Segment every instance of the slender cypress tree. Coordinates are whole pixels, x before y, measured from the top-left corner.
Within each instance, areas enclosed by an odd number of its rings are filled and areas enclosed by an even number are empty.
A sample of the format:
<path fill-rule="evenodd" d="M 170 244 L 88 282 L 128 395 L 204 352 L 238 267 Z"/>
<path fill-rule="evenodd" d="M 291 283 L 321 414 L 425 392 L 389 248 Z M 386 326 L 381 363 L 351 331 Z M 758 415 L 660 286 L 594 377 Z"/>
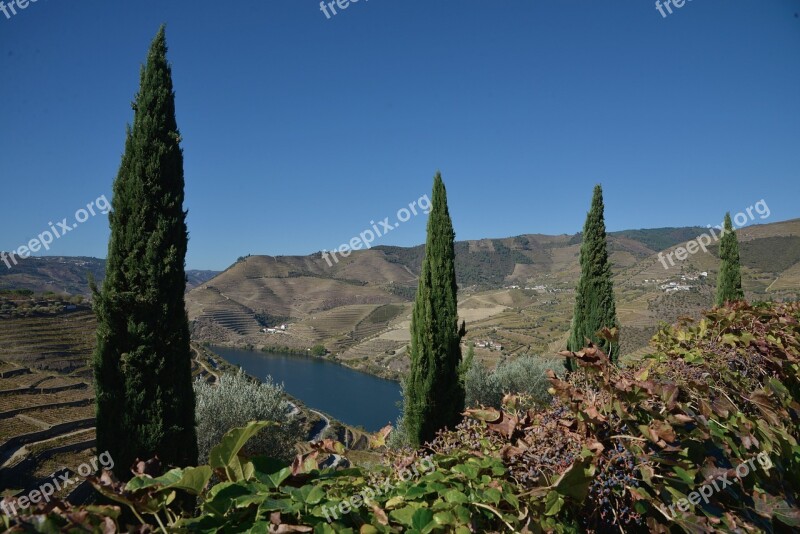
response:
<path fill-rule="evenodd" d="M 717 282 L 716 304 L 720 306 L 724 304 L 728 301 L 736 301 L 745 299 L 742 287 L 738 241 L 734 230 L 733 229 L 730 214 L 726 212 L 724 223 L 724 233 L 721 238 L 720 243 L 720 258 L 721 262 Z"/>
<path fill-rule="evenodd" d="M 464 325 L 459 329 L 458 324 L 454 242 L 455 236 L 447 205 L 446 192 L 440 173 L 436 173 L 433 186 L 431 208 L 427 228 L 427 238 L 424 258 L 412 317 L 410 354 L 411 364 L 410 373 L 405 385 L 404 427 L 411 446 L 419 446 L 433 439 L 437 431 L 446 427 L 453 427 L 460 422 L 465 402 L 465 391 L 459 376 L 461 357 L 460 341 L 464 334 Z"/>
<path fill-rule="evenodd" d="M 601 185 L 595 185 L 591 206 L 584 225 L 580 255 L 581 275 L 577 288 L 570 337 L 568 343 L 568 351 L 580 351 L 585 345 L 585 338 L 589 339 L 611 355 L 612 361 L 616 361 L 616 347 L 607 341 L 598 338 L 595 333 L 604 327 L 618 327 L 616 312 L 611 269 L 607 248 L 606 232 L 604 220 L 604 206 Z M 568 358 L 565 364 L 568 370 L 573 370 L 574 362 Z"/>
<path fill-rule="evenodd" d="M 171 69 L 166 58 L 165 30 L 162 25 L 151 45 L 145 66 L 141 69 L 140 88 L 135 98 L 133 126 L 127 128 L 125 149 L 113 188 L 112 210 L 109 216 L 111 232 L 105 278 L 102 289 L 94 288 L 95 312 L 98 319 L 97 344 L 93 360 L 95 380 L 97 449 L 110 452 L 115 462 L 115 472 L 120 479 L 129 478 L 129 468 L 137 457 L 143 459 L 157 455 L 167 465 L 185 466 L 197 463 L 197 452 L 188 322 L 184 300 L 186 280 L 185 264 L 188 236 L 183 207 L 184 195 L 183 159 L 176 119 Z"/>

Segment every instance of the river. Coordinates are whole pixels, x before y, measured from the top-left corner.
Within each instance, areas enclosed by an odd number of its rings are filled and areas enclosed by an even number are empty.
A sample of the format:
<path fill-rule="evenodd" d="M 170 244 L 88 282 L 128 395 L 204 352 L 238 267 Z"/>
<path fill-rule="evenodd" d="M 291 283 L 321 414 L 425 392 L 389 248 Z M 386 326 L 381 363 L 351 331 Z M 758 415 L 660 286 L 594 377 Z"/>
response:
<path fill-rule="evenodd" d="M 354 370 L 324 359 L 307 356 L 245 350 L 215 346 L 210 349 L 232 365 L 242 368 L 249 374 L 264 381 L 269 374 L 276 383 L 283 383 L 286 392 L 312 408 L 322 411 L 351 426 L 360 426 L 369 431 L 376 431 L 390 423 L 395 424 L 399 413 L 398 404 L 401 398 L 399 383 Z"/>

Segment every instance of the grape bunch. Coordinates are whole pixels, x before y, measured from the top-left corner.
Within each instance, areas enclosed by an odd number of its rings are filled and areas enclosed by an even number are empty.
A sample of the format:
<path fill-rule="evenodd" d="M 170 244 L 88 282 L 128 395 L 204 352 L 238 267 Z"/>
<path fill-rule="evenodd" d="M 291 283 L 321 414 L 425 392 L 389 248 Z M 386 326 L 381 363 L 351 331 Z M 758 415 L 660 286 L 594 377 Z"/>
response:
<path fill-rule="evenodd" d="M 587 530 L 596 532 L 617 531 L 622 527 L 625 532 L 646 531 L 645 519 L 633 509 L 633 503 L 628 488 L 637 488 L 640 484 L 636 469 L 636 457 L 625 448 L 621 440 L 615 440 L 612 446 L 606 449 L 598 460 L 596 475 L 589 488 L 589 494 L 583 519 L 583 525 Z"/>

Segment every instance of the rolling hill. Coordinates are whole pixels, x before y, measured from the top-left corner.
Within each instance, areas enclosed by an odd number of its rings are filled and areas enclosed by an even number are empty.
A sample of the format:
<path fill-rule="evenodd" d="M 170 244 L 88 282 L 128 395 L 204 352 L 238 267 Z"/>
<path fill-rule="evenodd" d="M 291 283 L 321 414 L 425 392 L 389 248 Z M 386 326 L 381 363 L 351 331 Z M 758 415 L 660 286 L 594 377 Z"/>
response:
<path fill-rule="evenodd" d="M 0 289 L 26 289 L 38 293 L 52 292 L 62 294 L 90 296 L 89 280 L 92 276 L 99 284 L 105 277 L 105 260 L 91 257 L 39 256 L 18 259 L 16 264 L 9 262 L 8 266 L 0 262 Z M 218 275 L 218 271 L 198 270 L 187 270 L 187 291 Z"/>
<path fill-rule="evenodd" d="M 317 253 L 306 256 L 245 256 L 222 272 L 188 271 L 186 302 L 194 341 L 260 348 L 303 350 L 322 344 L 341 362 L 381 375 L 397 377 L 407 368 L 406 349 L 411 308 L 424 249 L 422 245 L 414 247 L 381 246 L 354 252 L 331 266 Z M 528 234 L 514 237 L 456 242 L 456 263 L 460 294 L 460 312 L 468 327 L 467 340 L 477 343 L 479 357 L 490 362 L 522 353 L 551 353 L 564 347 L 579 269 L 580 234 L 565 235 Z M 621 231 L 609 233 L 609 246 L 614 269 L 619 317 L 623 328 L 622 351 L 634 357 L 645 345 L 660 322 L 669 322 L 712 306 L 718 249 L 715 244 L 666 270 L 660 259 L 706 231 L 702 226 Z M 800 219 L 746 227 L 738 231 L 746 293 L 751 300 L 795 299 L 800 287 Z M 0 269 L 0 289 L 20 289 L 88 296 L 88 276 L 102 281 L 105 260 L 80 257 L 40 257 L 25 259 L 12 269 Z"/>
<path fill-rule="evenodd" d="M 425 247 L 380 247 L 354 252 L 330 267 L 319 253 L 306 256 L 250 256 L 242 259 L 217 276 L 187 293 L 187 309 L 193 324 L 193 338 L 199 341 L 258 347 L 304 349 L 321 343 L 338 359 L 352 366 L 394 377 L 405 369 L 411 304 Z M 490 361 L 526 352 L 545 353 L 563 349 L 571 315 L 574 289 L 579 275 L 580 236 L 530 234 L 507 238 L 456 242 L 456 264 L 460 293 L 459 311 L 468 328 L 467 340 L 477 342 L 479 356 Z M 622 351 L 631 357 L 643 348 L 660 322 L 669 322 L 711 306 L 718 259 L 716 245 L 665 270 L 658 253 L 668 254 L 708 230 L 699 226 L 610 232 L 609 244 L 614 270 L 619 316 L 623 328 Z M 800 219 L 739 229 L 746 296 L 751 300 L 796 299 L 800 290 Z M 286 323 L 287 330 L 271 328 Z"/>
<path fill-rule="evenodd" d="M 355 252 L 330 268 L 318 253 L 307 256 L 253 256 L 242 258 L 222 273 L 200 272 L 188 275 L 197 285 L 187 293 L 186 300 L 195 342 L 300 350 L 322 343 L 331 353 L 330 357 L 352 367 L 396 379 L 406 370 L 411 308 L 424 247 L 381 247 Z M 51 476 L 57 465 L 73 465 L 77 456 L 94 445 L 91 375 L 88 360 L 94 344 L 95 319 L 88 304 L 83 301 L 88 273 L 102 280 L 104 262 L 94 258 L 52 258 L 29 259 L 10 272 L 0 272 L 0 402 L 5 406 L 0 414 L 0 488 L 14 487 L 21 480 L 32 483 Z M 532 235 L 458 242 L 456 246 L 460 317 L 467 322 L 467 341 L 475 343 L 478 358 L 489 364 L 524 353 L 551 354 L 565 347 L 578 273 L 580 235 Z M 660 259 L 703 232 L 704 228 L 669 228 L 616 232 L 609 235 L 622 339 L 623 363 L 640 355 L 660 322 L 673 322 L 680 316 L 693 316 L 712 305 L 718 257 L 716 245 L 666 269 Z M 749 300 L 797 299 L 800 294 L 800 219 L 744 228 L 738 232 L 746 294 Z M 193 375 L 213 380 L 219 361 L 196 344 Z M 54 292 L 37 296 L 9 289 Z M 71 497 L 79 501 L 85 488 L 77 488 Z"/>

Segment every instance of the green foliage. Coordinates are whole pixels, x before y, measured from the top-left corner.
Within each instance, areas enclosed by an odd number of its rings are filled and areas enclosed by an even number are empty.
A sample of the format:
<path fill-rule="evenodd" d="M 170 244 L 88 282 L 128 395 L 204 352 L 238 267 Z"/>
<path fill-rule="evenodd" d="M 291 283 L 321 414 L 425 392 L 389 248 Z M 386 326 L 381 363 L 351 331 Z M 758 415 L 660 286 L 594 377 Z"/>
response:
<path fill-rule="evenodd" d="M 265 345 L 260 349 L 262 352 L 284 354 L 304 355 L 308 355 L 310 351 L 306 348 L 298 347 L 290 347 L 286 345 Z M 245 345 L 246 350 L 255 350 L 252 345 Z"/>
<path fill-rule="evenodd" d="M 318 344 L 311 348 L 310 353 L 313 356 L 321 357 L 326 355 L 328 351 L 327 350 L 324 346 L 325 345 Z"/>
<path fill-rule="evenodd" d="M 411 367 L 405 386 L 404 424 L 406 432 L 412 446 L 418 446 L 433 439 L 437 431 L 449 426 L 454 427 L 460 420 L 464 405 L 464 390 L 458 374 L 461 358 L 460 342 L 464 332 L 458 328 L 457 295 L 454 243 L 455 235 L 447 206 L 446 191 L 441 176 L 438 172 L 434 179 L 431 210 L 427 228 L 426 252 L 422 267 L 416 299 L 412 313 L 410 355 Z"/>
<path fill-rule="evenodd" d="M 632 368 L 617 368 L 596 346 L 565 354 L 584 370 L 561 379 L 551 371 L 548 376 L 555 399 L 546 407 L 527 409 L 519 396 L 507 396 L 501 408 L 467 409 L 468 418 L 453 430 L 440 433 L 425 451 L 428 467 L 412 473 L 408 466 L 421 465 L 419 452 L 387 454 L 384 463 L 371 469 L 320 469 L 319 461 L 329 454 L 343 454 L 342 445 L 330 441 L 312 445 L 312 451 L 297 457 L 291 466 L 264 458 L 248 459 L 240 454 L 247 440 L 268 424 L 259 422 L 229 432 L 210 455 L 210 465 L 161 473 L 141 464 L 138 476 L 124 486 L 107 475 L 90 481 L 110 499 L 133 510 L 141 522 L 173 531 L 200 532 L 437 532 L 642 532 L 796 532 L 800 526 L 800 422 L 800 303 L 752 306 L 740 302 L 708 312 L 697 324 L 662 328 L 654 339 L 654 351 Z M 98 531 L 121 527 L 118 507 L 90 507 L 62 512 L 43 507 L 1 520 L 16 531 L 51 532 L 66 525 Z M 181 514 L 173 509 L 181 493 L 198 497 L 198 510 Z"/>
<path fill-rule="evenodd" d="M 480 406 L 494 406 L 499 407 L 502 396 L 502 390 L 498 385 L 492 370 L 490 370 L 482 361 L 476 361 L 469 367 L 464 375 L 465 395 L 465 406 L 469 407 Z"/>
<path fill-rule="evenodd" d="M 280 325 L 286 323 L 290 322 L 291 318 L 287 316 L 277 315 L 273 315 L 265 313 L 255 313 L 254 317 L 261 327 L 272 327 Z"/>
<path fill-rule="evenodd" d="M 631 369 L 617 369 L 602 351 L 594 347 L 563 355 L 575 358 L 584 373 L 573 373 L 565 380 L 549 375 L 556 401 L 548 409 L 520 411 L 518 399 L 508 399 L 503 409 L 468 409 L 472 421 L 465 421 L 457 430 L 440 435 L 431 447 L 440 454 L 466 449 L 502 457 L 512 479 L 519 482 L 519 492 L 532 498 L 526 503 L 533 517 L 543 517 L 538 527 L 560 530 L 575 523 L 588 532 L 712 532 L 788 532 L 800 527 L 800 510 L 796 499 L 800 486 L 800 313 L 799 304 L 752 307 L 739 303 L 707 313 L 697 326 L 664 327 L 654 339 L 655 352 Z"/>
<path fill-rule="evenodd" d="M 553 398 L 548 392 L 550 385 L 545 372 L 561 367 L 560 361 L 533 356 L 523 356 L 514 360 L 501 362 L 493 371 L 489 371 L 486 367 L 479 362 L 472 365 L 466 375 L 465 383 L 466 395 L 466 405 L 470 407 L 481 406 L 500 408 L 505 394 L 512 393 L 524 395 L 528 401 L 535 405 L 544 406 Z"/>
<path fill-rule="evenodd" d="M 743 266 L 769 273 L 781 273 L 800 261 L 800 236 L 775 236 L 773 237 L 765 237 L 740 243 L 740 259 Z"/>
<path fill-rule="evenodd" d="M 474 363 L 475 349 L 474 342 L 468 342 L 468 350 L 466 356 L 464 357 L 459 365 L 458 370 L 459 380 L 464 384 L 466 380 L 466 377 L 472 367 L 473 367 Z"/>
<path fill-rule="evenodd" d="M 498 240 L 491 240 L 493 251 L 483 250 L 471 251 L 469 242 L 461 242 L 455 243 L 456 261 L 456 272 L 459 285 L 469 287 L 499 287 L 503 285 L 507 276 L 513 273 L 517 264 L 532 264 L 533 260 L 518 250 L 511 249 Z"/>
<path fill-rule="evenodd" d="M 671 227 L 665 228 L 629 230 L 608 233 L 611 236 L 617 236 L 624 237 L 635 240 L 643 244 L 653 251 L 660 251 L 665 250 L 679 244 L 682 244 L 697 238 L 697 236 L 708 232 L 708 229 L 704 227 L 683 227 L 679 228 Z"/>
<path fill-rule="evenodd" d="M 263 457 L 248 459 L 241 455 L 245 443 L 269 424 L 252 422 L 245 427 L 231 430 L 211 452 L 209 465 L 194 468 L 174 469 L 160 476 L 152 465 L 144 466 L 140 474 L 124 485 L 107 474 L 90 480 L 97 490 L 110 500 L 128 508 L 148 532 L 153 524 L 165 531 L 198 532 L 317 532 L 326 533 L 354 531 L 384 533 L 409 532 L 487 532 L 504 528 L 519 529 L 524 512 L 513 484 L 505 480 L 506 469 L 499 458 L 478 457 L 466 452 L 421 458 L 415 454 L 398 458 L 394 467 L 378 466 L 369 471 L 356 468 L 341 470 L 319 469 L 318 455 L 343 452 L 341 444 L 330 442 L 316 444 L 312 452 L 298 457 L 291 466 Z M 13 524 L 21 531 L 48 532 L 47 527 L 69 523 L 84 527 L 104 525 L 108 532 L 120 529 L 120 508 L 108 506 L 85 508 L 80 514 L 37 511 L 30 515 L 23 514 L 13 519 L 5 517 L 6 526 Z M 199 504 L 196 514 L 178 514 L 171 505 L 181 493 L 196 497 Z M 220 482 L 210 486 L 213 473 Z"/>
<path fill-rule="evenodd" d="M 586 338 L 597 344 L 612 355 L 612 360 L 616 361 L 616 344 L 598 338 L 597 332 L 603 328 L 618 328 L 611 268 L 607 249 L 603 199 L 601 185 L 596 185 L 594 191 L 591 207 L 586 219 L 582 234 L 583 238 L 580 253 L 581 276 L 577 287 L 570 335 L 567 346 L 568 350 L 575 351 L 584 346 Z M 567 369 L 572 371 L 571 360 L 566 360 Z"/>
<path fill-rule="evenodd" d="M 34 291 L 27 289 L 0 289 L 0 295 L 17 295 L 27 297 L 31 297 L 34 295 Z"/>
<path fill-rule="evenodd" d="M 724 223 L 725 232 L 720 239 L 720 269 L 718 274 L 717 283 L 716 304 L 720 306 L 727 302 L 731 302 L 745 299 L 742 287 L 738 242 L 735 232 L 733 229 L 730 214 L 726 212 Z"/>
<path fill-rule="evenodd" d="M 411 301 L 415 298 L 416 294 L 416 287 L 412 287 L 404 285 L 396 284 L 391 284 L 384 287 L 389 293 L 397 296 L 405 300 Z"/>
<path fill-rule="evenodd" d="M 454 242 L 456 273 L 456 279 L 459 286 L 464 287 L 499 287 L 503 285 L 507 276 L 512 274 L 517 264 L 532 264 L 533 260 L 518 249 L 509 248 L 500 240 L 491 240 L 493 251 L 485 250 L 471 251 L 469 242 Z M 373 247 L 385 253 L 387 261 L 403 265 L 416 273 L 420 272 L 425 250 L 424 246 L 406 248 L 385 246 Z M 515 245 L 523 250 L 530 250 L 530 245 L 527 239 L 521 236 L 514 239 Z M 403 296 L 407 296 L 406 286 L 398 286 L 390 289 L 394 293 Z M 413 288 L 409 297 L 414 298 Z"/>
<path fill-rule="evenodd" d="M 497 262 L 497 257 L 501 258 L 501 263 L 505 262 L 505 258 L 508 258 L 509 268 L 513 271 L 514 266 L 517 264 L 529 265 L 534 263 L 532 259 L 517 250 L 508 248 L 501 240 L 492 240 L 492 245 L 495 252 L 495 256 L 494 261 Z M 525 248 L 529 247 L 529 242 L 526 238 L 518 237 L 514 239 L 521 247 Z"/>
<path fill-rule="evenodd" d="M 124 152 L 113 190 L 112 210 L 109 216 L 111 230 L 105 279 L 101 291 L 93 287 L 96 314 L 98 319 L 97 340 L 93 363 L 95 380 L 97 449 L 110 451 L 120 476 L 127 476 L 127 469 L 137 458 L 147 458 L 156 454 L 167 464 L 179 466 L 192 465 L 197 459 L 189 332 L 184 300 L 186 281 L 184 266 L 188 237 L 183 207 L 184 195 L 183 159 L 175 116 L 174 95 L 163 26 L 152 42 L 146 64 L 141 71 L 140 89 L 135 98 L 133 126 L 128 128 Z"/>
<path fill-rule="evenodd" d="M 289 461 L 294 454 L 294 445 L 305 440 L 304 430 L 299 418 L 294 415 L 295 409 L 285 396 L 282 386 L 274 383 L 269 376 L 264 384 L 251 380 L 240 370 L 234 374 L 222 374 L 218 384 L 209 384 L 203 381 L 195 382 L 198 447 L 200 461 L 206 461 L 212 448 L 222 437 L 230 429 L 244 425 L 249 421 L 258 420 L 267 420 L 276 422 L 280 425 L 259 434 L 248 443 L 245 453 L 249 455 L 264 455 Z"/>
<path fill-rule="evenodd" d="M 761 237 L 739 243 L 740 261 L 741 266 L 747 267 L 765 273 L 779 274 L 800 261 L 800 236 L 786 235 L 782 236 Z M 718 258 L 720 257 L 720 243 L 716 242 L 708 246 L 709 253 Z"/>

